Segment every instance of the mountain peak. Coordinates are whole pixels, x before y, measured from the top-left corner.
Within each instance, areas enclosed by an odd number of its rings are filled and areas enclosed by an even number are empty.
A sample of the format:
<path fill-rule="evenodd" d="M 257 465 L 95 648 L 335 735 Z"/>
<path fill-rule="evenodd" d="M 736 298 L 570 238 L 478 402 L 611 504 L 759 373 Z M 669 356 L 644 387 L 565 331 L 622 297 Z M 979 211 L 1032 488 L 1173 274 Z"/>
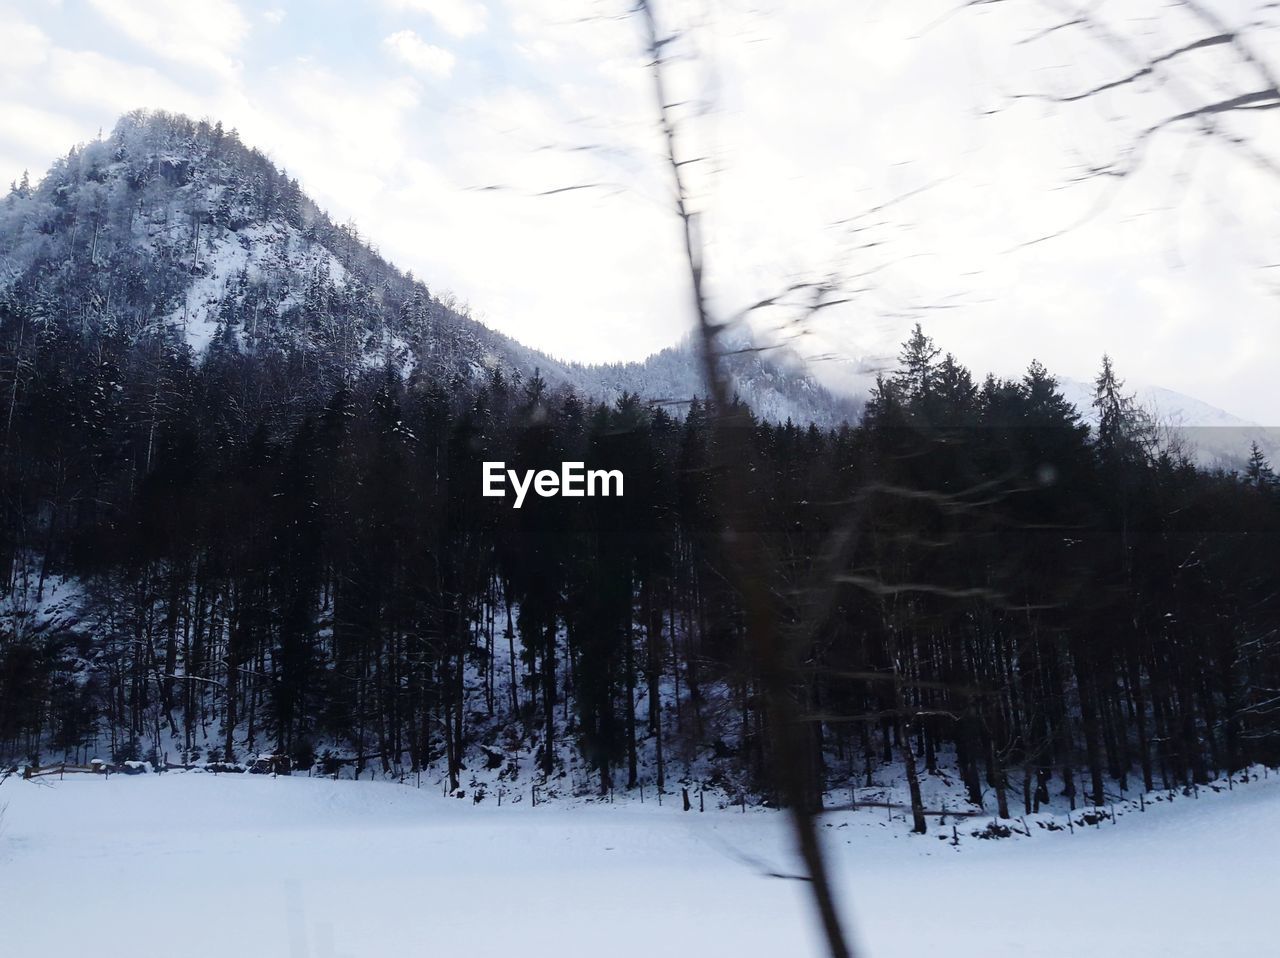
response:
<path fill-rule="evenodd" d="M 34 186 L 16 187 L 0 207 L 0 292 L 44 314 L 75 318 L 79 334 L 158 338 L 176 348 L 189 348 L 198 362 L 228 351 L 262 358 L 299 353 L 335 381 L 364 366 L 388 366 L 407 376 L 420 373 L 439 379 L 485 376 L 496 367 L 526 376 L 538 368 L 549 382 L 610 401 L 624 391 L 680 404 L 702 391 L 699 363 L 686 343 L 642 362 L 598 367 L 562 363 L 489 329 L 382 258 L 351 225 L 336 223 L 305 194 L 297 180 L 220 123 L 140 109 L 122 116 L 109 136 L 74 147 Z M 834 398 L 806 374 L 745 351 L 730 363 L 740 392 L 762 417 L 834 425 L 857 410 Z"/>

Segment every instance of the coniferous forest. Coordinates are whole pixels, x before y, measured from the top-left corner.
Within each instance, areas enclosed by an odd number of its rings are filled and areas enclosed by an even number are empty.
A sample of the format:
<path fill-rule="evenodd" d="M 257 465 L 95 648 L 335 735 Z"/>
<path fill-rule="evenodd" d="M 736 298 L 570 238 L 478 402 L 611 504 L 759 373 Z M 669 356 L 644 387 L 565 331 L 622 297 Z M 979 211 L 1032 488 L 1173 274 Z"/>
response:
<path fill-rule="evenodd" d="M 706 400 L 621 394 L 607 400 L 488 355 L 501 345 L 318 211 L 287 176 L 220 128 L 160 114 L 128 116 L 111 138 L 77 149 L 38 185 L 14 184 L 7 201 L 8 251 L 23 273 L 0 293 L 0 395 L 4 396 L 0 528 L 0 751 L 8 761 L 140 760 L 232 764 L 264 753 L 287 757 L 293 769 L 352 775 L 440 770 L 457 790 L 476 766 L 535 776 L 547 791 L 608 791 L 697 779 L 732 796 L 778 799 L 768 773 L 771 717 L 743 641 L 743 599 L 725 572 L 724 483 Z M 837 428 L 751 417 L 746 477 L 784 622 L 803 618 L 822 542 L 852 516 L 856 539 L 818 628 L 806 639 L 795 697 L 810 728 L 814 798 L 870 779 L 884 765 L 902 766 L 921 830 L 920 774 L 956 771 L 971 801 L 1005 816 L 1060 796 L 1097 805 L 1124 789 L 1195 784 L 1255 762 L 1280 762 L 1280 488 L 1260 451 L 1243 472 L 1205 471 L 1157 429 L 1104 360 L 1088 426 L 1038 362 L 1020 380 L 978 379 L 916 328 L 856 419 Z M 324 242 L 333 260 L 304 272 L 238 270 L 207 314 L 209 336 L 194 349 L 182 290 L 273 229 L 289 243 Z M 500 500 L 481 496 L 483 461 L 523 471 L 577 461 L 626 476 L 622 498 Z"/>
<path fill-rule="evenodd" d="M 504 749 L 530 749 L 549 782 L 575 754 L 602 790 L 681 778 L 701 758 L 766 798 L 767 723 L 740 640 L 740 599 L 725 582 L 705 406 L 670 409 L 628 395 L 608 406 L 549 388 L 539 376 L 444 382 L 375 369 L 290 394 L 288 368 L 215 348 L 203 362 L 160 338 L 125 342 L 58 327 L 22 332 L 31 319 L 6 301 L 0 327 L 6 356 L 20 355 L 21 380 L 6 365 L 3 555 L 10 608 L 0 639 L 0 741 L 10 758 L 236 759 L 274 751 L 303 769 L 319 761 L 390 772 L 439 765 L 457 786 L 473 761 L 499 761 Z M 1090 431 L 1038 363 L 1019 381 L 980 382 L 918 332 L 905 344 L 899 371 L 881 380 L 861 423 L 836 430 L 760 422 L 753 428 L 750 481 L 770 507 L 761 518 L 784 601 L 803 579 L 824 534 L 850 509 L 863 509 L 859 548 L 828 620 L 806 654 L 805 707 L 813 729 L 813 764 L 829 789 L 861 780 L 883 761 L 931 770 L 954 761 L 974 802 L 1035 809 L 1055 790 L 1098 804 L 1118 788 L 1204 782 L 1215 772 L 1278 759 L 1280 491 L 1260 456 L 1245 474 L 1204 473 L 1156 443 L 1106 365 L 1098 380 L 1099 428 Z M 626 475 L 623 498 L 509 500 L 481 497 L 481 463 L 490 459 L 524 470 L 577 461 Z M 55 582 L 74 583 L 83 611 L 57 629 L 42 628 L 39 610 Z"/>

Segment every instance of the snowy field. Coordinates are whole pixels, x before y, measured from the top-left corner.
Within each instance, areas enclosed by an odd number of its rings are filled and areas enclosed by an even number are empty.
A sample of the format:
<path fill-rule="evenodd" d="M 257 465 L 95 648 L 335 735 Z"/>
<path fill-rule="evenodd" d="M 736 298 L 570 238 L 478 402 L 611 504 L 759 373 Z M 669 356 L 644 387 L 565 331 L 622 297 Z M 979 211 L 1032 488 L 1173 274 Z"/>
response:
<path fill-rule="evenodd" d="M 803 883 L 765 875 L 793 869 L 782 816 L 766 810 L 682 812 L 677 798 L 664 804 L 474 804 L 395 784 L 258 776 L 169 773 L 105 779 L 83 775 L 0 783 L 0 954 L 7 956 L 279 956 L 283 958 L 418 955 L 786 956 L 819 954 Z M 861 954 L 875 958 L 942 956 L 1259 956 L 1280 954 L 1280 929 L 1272 910 L 1280 896 L 1280 778 L 1272 777 L 1126 812 L 1113 823 L 1052 833 L 1031 824 L 1031 836 L 986 842 L 966 835 L 986 820 L 967 820 L 959 847 L 935 834 L 911 837 L 902 821 L 887 822 L 884 810 L 830 814 L 825 832 Z"/>

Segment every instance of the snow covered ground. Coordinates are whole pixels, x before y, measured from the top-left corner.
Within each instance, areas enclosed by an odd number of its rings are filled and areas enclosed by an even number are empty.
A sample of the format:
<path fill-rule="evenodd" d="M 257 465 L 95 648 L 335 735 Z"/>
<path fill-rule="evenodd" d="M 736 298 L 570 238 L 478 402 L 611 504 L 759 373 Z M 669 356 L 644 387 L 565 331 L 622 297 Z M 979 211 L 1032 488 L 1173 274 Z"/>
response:
<path fill-rule="evenodd" d="M 782 814 L 759 809 L 682 812 L 679 801 L 616 804 L 473 802 L 396 784 L 261 776 L 172 773 L 6 780 L 0 792 L 0 953 L 9 956 L 165 956 L 600 955 L 820 955 L 803 883 L 766 875 L 793 869 Z M 968 835 L 987 820 L 965 819 L 958 847 L 950 843 L 951 824 L 919 837 L 878 808 L 827 815 L 824 830 L 862 954 L 876 958 L 931 956 L 1280 955 L 1280 930 L 1272 913 L 1280 888 L 1280 776 L 1233 787 L 1160 802 L 1070 834 L 1030 825 L 1030 836 L 987 842 Z"/>

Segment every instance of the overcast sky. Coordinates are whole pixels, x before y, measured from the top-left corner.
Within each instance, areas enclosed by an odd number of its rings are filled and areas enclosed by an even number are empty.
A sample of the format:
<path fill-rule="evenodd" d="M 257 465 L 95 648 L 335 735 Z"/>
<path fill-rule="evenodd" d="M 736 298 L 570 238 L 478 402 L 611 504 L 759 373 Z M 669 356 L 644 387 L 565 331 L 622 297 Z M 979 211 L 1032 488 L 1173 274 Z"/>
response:
<path fill-rule="evenodd" d="M 1072 3 L 1009 0 L 946 16 L 956 0 L 774 3 L 683 0 L 666 4 L 692 28 L 675 81 L 696 165 L 696 203 L 705 212 L 712 291 L 726 312 L 796 279 L 832 274 L 848 278 L 853 301 L 809 324 L 805 349 L 850 362 L 892 351 L 916 320 L 975 370 L 1012 374 L 1037 357 L 1061 375 L 1089 379 L 1105 350 L 1131 381 L 1164 385 L 1268 425 L 1280 425 L 1279 177 L 1181 123 L 1146 138 L 1141 165 L 1131 176 L 1081 178 L 1082 170 L 1122 157 L 1138 133 L 1188 105 L 1256 88 L 1259 74 L 1224 44 L 1178 58 L 1174 82 L 1143 81 L 1075 104 L 1051 106 L 1037 94 L 1069 96 L 1133 71 L 1118 49 L 1074 27 L 1031 40 Z M 451 292 L 486 323 L 561 357 L 590 361 L 640 358 L 688 332 L 687 297 L 636 27 L 623 0 L 316 0 L 304 3 L 144 0 L 0 0 L 0 176 L 38 175 L 72 144 L 109 131 L 119 113 L 142 106 L 220 119 L 289 170 L 317 201 L 439 292 Z M 1107 25 L 1139 51 L 1162 52 L 1206 32 L 1162 0 L 1108 0 Z M 1223 120 L 1268 156 L 1280 156 L 1280 112 Z M 1212 0 L 1211 6 L 1233 27 L 1275 14 L 1260 0 Z M 1280 50 L 1280 34 L 1264 23 L 1251 33 L 1259 53 Z M 596 188 L 536 195 L 586 183 Z"/>

